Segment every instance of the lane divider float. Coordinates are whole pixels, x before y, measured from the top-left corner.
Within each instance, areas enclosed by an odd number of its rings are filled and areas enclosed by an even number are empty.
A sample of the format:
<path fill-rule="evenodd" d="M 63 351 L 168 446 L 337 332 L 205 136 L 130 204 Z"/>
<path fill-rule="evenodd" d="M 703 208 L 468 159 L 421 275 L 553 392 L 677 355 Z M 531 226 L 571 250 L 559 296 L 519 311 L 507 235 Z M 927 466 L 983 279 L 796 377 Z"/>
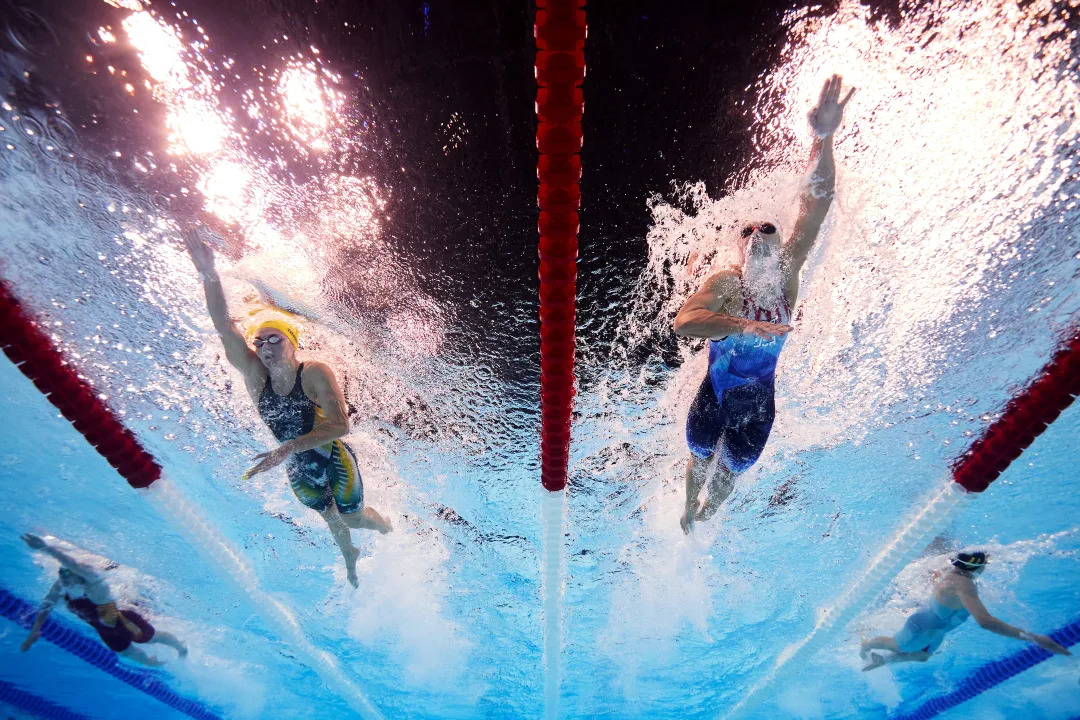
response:
<path fill-rule="evenodd" d="M 582 85 L 585 74 L 584 46 L 587 34 L 584 0 L 537 0 L 534 33 L 536 48 L 535 70 L 536 82 L 538 209 L 541 380 L 541 520 L 543 548 L 541 573 L 544 597 L 544 716 L 549 720 L 559 717 L 561 626 L 564 573 L 562 544 L 574 384 L 576 289 L 580 195 L 583 101 Z"/>
<path fill-rule="evenodd" d="M 34 717 L 43 720 L 91 720 L 86 716 L 66 709 L 48 700 L 21 689 L 6 681 L 0 679 L 0 701 L 8 704 Z"/>

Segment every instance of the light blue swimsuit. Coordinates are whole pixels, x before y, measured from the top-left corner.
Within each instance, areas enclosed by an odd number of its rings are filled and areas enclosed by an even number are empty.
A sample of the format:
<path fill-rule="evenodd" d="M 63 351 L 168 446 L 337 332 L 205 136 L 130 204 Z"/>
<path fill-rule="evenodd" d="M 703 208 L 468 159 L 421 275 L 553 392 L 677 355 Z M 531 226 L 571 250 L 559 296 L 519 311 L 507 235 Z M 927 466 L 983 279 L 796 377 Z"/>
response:
<path fill-rule="evenodd" d="M 920 609 L 910 616 L 902 629 L 894 638 L 900 650 L 905 653 L 922 651 L 932 653 L 938 649 L 947 633 L 962 624 L 970 615 L 965 608 L 953 609 L 944 607 L 931 595 L 928 605 Z"/>

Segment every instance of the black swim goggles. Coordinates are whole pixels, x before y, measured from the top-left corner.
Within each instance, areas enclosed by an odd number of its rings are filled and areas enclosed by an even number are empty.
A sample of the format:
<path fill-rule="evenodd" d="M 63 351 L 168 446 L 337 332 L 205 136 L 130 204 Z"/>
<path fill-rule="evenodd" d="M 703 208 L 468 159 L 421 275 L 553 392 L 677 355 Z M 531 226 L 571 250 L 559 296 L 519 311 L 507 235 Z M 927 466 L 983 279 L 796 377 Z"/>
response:
<path fill-rule="evenodd" d="M 275 334 L 264 339 L 256 338 L 251 342 L 256 348 L 260 347 L 264 344 L 268 344 L 275 345 L 281 343 L 284 338 L 280 335 Z"/>
<path fill-rule="evenodd" d="M 741 238 L 749 238 L 755 229 L 760 229 L 761 232 L 766 235 L 771 235 L 776 233 L 777 229 L 775 225 L 766 222 L 758 225 L 749 225 L 743 228 L 741 232 Z"/>

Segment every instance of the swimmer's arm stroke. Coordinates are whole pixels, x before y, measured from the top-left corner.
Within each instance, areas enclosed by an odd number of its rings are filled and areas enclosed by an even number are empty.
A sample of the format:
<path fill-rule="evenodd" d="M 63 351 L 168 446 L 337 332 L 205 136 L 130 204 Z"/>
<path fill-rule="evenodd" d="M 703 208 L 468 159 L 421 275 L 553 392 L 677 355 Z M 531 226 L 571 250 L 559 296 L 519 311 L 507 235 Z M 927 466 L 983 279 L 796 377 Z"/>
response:
<path fill-rule="evenodd" d="M 674 329 L 676 334 L 683 337 L 716 339 L 735 334 L 746 334 L 768 339 L 785 334 L 793 329 L 791 326 L 750 320 L 730 314 L 734 305 L 740 301 L 742 291 L 737 271 L 722 271 L 709 277 L 698 291 L 687 299 L 674 319 Z"/>
<path fill-rule="evenodd" d="M 310 362 L 305 364 L 302 379 L 304 390 L 321 409 L 325 419 L 318 422 L 311 431 L 294 439 L 286 441 L 271 451 L 256 455 L 255 459 L 260 461 L 244 477 L 249 477 L 277 466 L 293 453 L 306 451 L 327 444 L 348 434 L 350 430 L 347 408 L 343 393 L 331 369 L 322 362 Z"/>
<path fill-rule="evenodd" d="M 1072 654 L 1068 650 L 1047 636 L 1031 633 L 1006 623 L 990 614 L 979 597 L 974 582 L 967 578 L 957 578 L 954 584 L 957 595 L 964 607 L 981 628 L 1002 636 L 1033 642 L 1048 651 L 1057 654 L 1068 655 Z"/>
<path fill-rule="evenodd" d="M 261 365 L 253 352 L 229 315 L 226 300 L 219 276 L 215 268 L 213 251 L 198 235 L 193 228 L 185 227 L 181 232 L 186 246 L 194 264 L 202 277 L 208 312 L 225 349 L 226 357 L 229 362 L 247 376 L 254 371 L 258 372 Z"/>
<path fill-rule="evenodd" d="M 789 241 L 784 250 L 784 260 L 786 280 L 786 293 L 790 302 L 794 302 L 798 294 L 799 275 L 816 241 L 832 203 L 835 190 L 835 163 L 833 151 L 833 135 L 842 121 L 844 109 L 854 92 L 854 88 L 850 89 L 844 99 L 840 99 L 842 79 L 839 75 L 832 75 L 824 84 L 817 104 L 807 116 L 815 137 L 811 150 L 809 176 L 805 189 L 800 197 L 800 210 Z"/>
<path fill-rule="evenodd" d="M 37 613 L 32 627 L 28 635 L 19 648 L 25 653 L 37 640 L 40 636 L 40 630 L 55 604 L 60 598 L 62 590 L 62 585 L 60 580 L 56 580 L 53 584 L 49 591 L 43 600 Z"/>

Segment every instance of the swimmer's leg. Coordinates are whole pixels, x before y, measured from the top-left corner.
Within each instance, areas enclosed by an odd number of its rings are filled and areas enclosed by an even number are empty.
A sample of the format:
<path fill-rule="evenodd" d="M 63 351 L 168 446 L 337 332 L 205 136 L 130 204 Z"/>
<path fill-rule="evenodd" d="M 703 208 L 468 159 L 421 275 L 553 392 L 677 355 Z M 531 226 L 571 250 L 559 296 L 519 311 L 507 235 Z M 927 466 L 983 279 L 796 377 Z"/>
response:
<path fill-rule="evenodd" d="M 391 522 L 372 508 L 364 506 L 364 497 L 363 484 L 354 452 L 347 444 L 339 440 L 334 442 L 334 448 L 327 471 L 334 500 L 342 518 L 349 527 L 357 529 L 376 530 L 384 535 L 392 530 Z"/>
<path fill-rule="evenodd" d="M 710 378 L 706 374 L 688 413 L 685 433 L 687 445 L 691 454 L 686 470 L 686 492 L 684 512 L 680 519 L 680 525 L 685 533 L 690 534 L 694 521 L 698 518 L 699 506 L 698 497 L 707 480 L 707 474 L 714 451 L 727 423 L 716 394 L 713 389 Z"/>
<path fill-rule="evenodd" d="M 875 669 L 884 665 L 899 662 L 926 662 L 932 654 L 926 651 L 902 652 L 894 637 L 888 636 L 879 636 L 869 639 L 863 638 L 860 654 L 868 664 L 863 668 L 863 672 Z M 890 654 L 873 653 L 872 650 L 887 650 Z"/>
<path fill-rule="evenodd" d="M 351 543 L 351 532 L 335 502 L 330 502 L 326 509 L 320 511 L 320 515 L 326 520 L 332 535 L 340 550 L 345 561 L 348 581 L 354 588 L 358 588 L 358 580 L 355 567 L 359 551 Z"/>
<path fill-rule="evenodd" d="M 181 657 L 186 656 L 188 651 L 186 645 L 175 636 L 167 631 L 156 630 L 154 636 L 149 642 L 152 643 L 159 643 L 164 644 L 175 649 Z"/>
<path fill-rule="evenodd" d="M 686 495 L 684 512 L 680 519 L 680 525 L 685 533 L 689 534 L 692 529 L 694 521 L 699 518 L 699 502 L 698 497 L 706 482 L 709 465 L 709 458 L 700 458 L 692 454 L 688 462 L 686 470 Z"/>
<path fill-rule="evenodd" d="M 695 519 L 703 521 L 710 519 L 715 514 L 730 495 L 734 487 L 735 475 L 723 462 L 718 460 L 715 471 L 709 482 L 709 495 L 698 511 Z"/>
<path fill-rule="evenodd" d="M 869 671 L 888 664 L 903 662 L 925 662 L 931 657 L 931 653 L 924 651 L 918 651 L 907 653 L 893 653 L 886 655 L 878 653 L 870 653 L 868 662 L 862 669 L 864 672 Z"/>
<path fill-rule="evenodd" d="M 383 534 L 390 532 L 393 528 L 389 518 L 379 514 L 377 511 L 369 507 L 365 507 L 362 511 L 342 514 L 342 518 L 350 528 L 372 530 L 376 530 Z"/>
<path fill-rule="evenodd" d="M 165 665 L 165 662 L 154 656 L 150 655 L 139 648 L 132 645 L 120 652 L 118 654 L 137 663 L 151 667 L 160 667 Z"/>
<path fill-rule="evenodd" d="M 863 638 L 862 643 L 862 652 L 878 649 L 888 650 L 894 653 L 900 653 L 901 651 L 895 639 L 891 636 L 878 636 L 873 638 Z"/>

